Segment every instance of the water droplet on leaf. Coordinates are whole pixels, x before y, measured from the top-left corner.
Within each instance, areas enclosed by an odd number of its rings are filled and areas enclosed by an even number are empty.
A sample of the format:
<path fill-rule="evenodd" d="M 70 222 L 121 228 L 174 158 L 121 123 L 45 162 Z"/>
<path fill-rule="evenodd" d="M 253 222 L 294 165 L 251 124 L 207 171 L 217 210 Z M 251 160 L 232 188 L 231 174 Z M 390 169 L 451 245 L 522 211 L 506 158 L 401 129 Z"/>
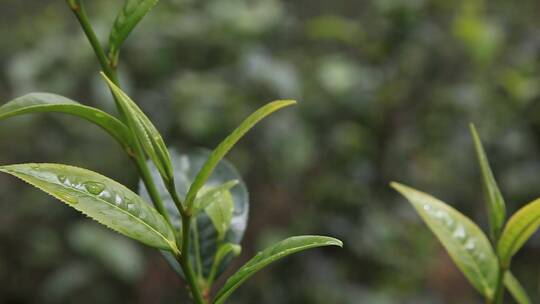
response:
<path fill-rule="evenodd" d="M 85 189 L 90 193 L 95 195 L 99 195 L 103 191 L 105 187 L 102 183 L 96 182 L 85 182 L 84 185 Z"/>

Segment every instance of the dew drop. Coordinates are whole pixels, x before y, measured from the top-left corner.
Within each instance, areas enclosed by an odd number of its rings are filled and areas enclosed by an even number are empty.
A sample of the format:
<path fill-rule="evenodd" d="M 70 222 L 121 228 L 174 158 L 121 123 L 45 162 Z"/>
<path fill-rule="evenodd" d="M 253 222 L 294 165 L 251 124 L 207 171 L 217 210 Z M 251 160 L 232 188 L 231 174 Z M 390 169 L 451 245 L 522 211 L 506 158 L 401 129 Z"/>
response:
<path fill-rule="evenodd" d="M 116 205 L 121 205 L 123 203 L 123 199 L 119 196 L 121 195 L 116 194 L 115 197 L 114 201 Z"/>
<path fill-rule="evenodd" d="M 68 178 L 64 175 L 59 175 L 57 176 L 58 180 L 62 183 L 65 183 L 67 179 Z"/>
<path fill-rule="evenodd" d="M 431 210 L 431 206 L 426 204 L 426 205 L 423 206 L 423 209 L 428 212 Z"/>
<path fill-rule="evenodd" d="M 137 205 L 133 203 L 129 202 L 127 204 L 127 208 L 129 212 L 133 214 L 138 215 L 140 210 L 139 209 Z"/>
<path fill-rule="evenodd" d="M 38 164 L 33 164 L 29 167 L 31 167 L 31 169 L 36 170 L 40 169 L 40 165 Z"/>
<path fill-rule="evenodd" d="M 459 240 L 464 240 L 466 237 L 466 233 L 465 229 L 462 225 L 458 225 L 455 230 L 453 234 L 453 237 Z"/>
<path fill-rule="evenodd" d="M 473 251 L 476 248 L 475 241 L 474 239 L 469 239 L 466 243 L 465 245 L 465 249 L 469 251 Z"/>
<path fill-rule="evenodd" d="M 102 183 L 96 182 L 85 182 L 84 185 L 85 189 L 90 193 L 96 195 L 98 195 L 102 193 L 105 187 Z"/>

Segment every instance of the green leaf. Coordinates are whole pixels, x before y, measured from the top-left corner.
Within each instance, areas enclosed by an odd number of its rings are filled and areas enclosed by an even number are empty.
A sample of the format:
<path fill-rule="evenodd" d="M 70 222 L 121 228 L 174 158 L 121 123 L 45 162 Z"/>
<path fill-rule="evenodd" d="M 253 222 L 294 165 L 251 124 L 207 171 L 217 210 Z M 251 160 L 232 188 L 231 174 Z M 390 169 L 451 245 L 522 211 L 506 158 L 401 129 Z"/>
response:
<path fill-rule="evenodd" d="M 207 192 L 214 192 L 211 198 L 205 199 L 210 202 L 208 204 L 204 209 L 206 213 L 212 222 L 217 231 L 218 235 L 218 240 L 222 240 L 224 238 L 227 231 L 231 223 L 232 218 L 233 214 L 234 206 L 233 198 L 228 189 L 219 189 L 224 185 L 211 189 Z"/>
<path fill-rule="evenodd" d="M 126 0 L 122 9 L 119 13 L 116 18 L 109 37 L 109 51 L 110 57 L 116 57 L 121 46 L 130 33 L 145 15 L 157 4 L 158 0 Z"/>
<path fill-rule="evenodd" d="M 471 283 L 481 294 L 490 299 L 494 296 L 494 292 L 497 280 L 498 266 L 497 258 L 487 238 L 477 225 L 468 218 L 453 208 L 441 201 L 427 194 L 398 183 L 391 183 L 392 187 L 403 195 L 410 202 L 427 225 L 438 238 L 458 267 L 468 279 Z"/>
<path fill-rule="evenodd" d="M 7 103 L 0 107 L 0 120 L 9 117 L 32 113 L 43 112 L 53 112 L 69 114 L 82 118 L 95 124 L 102 128 L 113 137 L 125 148 L 130 146 L 130 140 L 131 136 L 129 130 L 124 124 L 114 117 L 105 112 L 95 108 L 83 105 L 67 98 L 59 95 L 48 93 L 31 93 L 15 99 Z"/>
<path fill-rule="evenodd" d="M 42 164 L 24 164 L 1 166 L 0 171 L 13 175 L 51 195 L 102 224 L 124 235 L 150 246 L 178 253 L 172 229 L 155 209 L 126 187 L 110 179 L 99 174 L 85 169 L 65 165 L 44 163 Z"/>
<path fill-rule="evenodd" d="M 241 242 L 247 226 L 249 203 L 249 198 L 246 186 L 241 177 L 233 165 L 222 159 L 218 164 L 198 197 L 197 201 L 204 196 L 204 189 L 214 189 L 224 186 L 229 186 L 234 181 L 239 182 L 228 190 L 233 197 L 234 207 L 231 223 L 222 242 L 237 244 Z M 190 186 L 211 152 L 205 149 L 198 149 L 188 154 L 179 154 L 173 150 L 170 151 L 174 171 L 176 190 L 180 198 L 184 198 Z M 213 223 L 206 212 L 195 213 L 199 237 L 198 240 L 201 253 L 202 267 L 202 273 L 205 278 L 209 276 L 216 253 L 220 245 L 217 241 L 218 233 Z M 156 180 L 156 186 L 174 227 L 180 230 L 181 224 L 181 217 L 173 201 L 164 185 L 159 178 L 159 171 L 150 163 L 151 176 Z M 162 252 L 171 267 L 181 275 L 180 266 L 174 257 L 169 252 Z M 220 262 L 216 275 L 220 275 L 230 263 L 231 259 L 230 254 Z M 149 195 L 141 180 L 139 186 L 140 195 L 149 202 Z M 191 246 L 191 260 L 195 260 L 194 246 Z M 193 238 L 190 244 L 194 244 L 197 240 Z"/>
<path fill-rule="evenodd" d="M 503 231 L 498 244 L 498 253 L 502 266 L 508 269 L 512 258 L 517 252 L 539 227 L 540 223 L 540 198 L 523 207 L 519 210 L 510 218 Z"/>
<path fill-rule="evenodd" d="M 228 193 L 230 196 L 230 189 L 237 185 L 240 182 L 237 180 L 231 180 L 221 185 L 211 188 L 206 189 L 206 191 L 201 190 L 195 200 L 194 205 L 193 214 L 197 214 L 205 209 L 217 201 L 222 200 L 224 195 Z"/>
<path fill-rule="evenodd" d="M 211 270 L 211 271 L 208 277 L 208 285 L 211 286 L 215 278 L 217 269 L 223 260 L 227 255 L 231 254 L 234 256 L 238 256 L 241 252 L 241 246 L 231 243 L 225 243 L 220 246 L 216 253 Z"/>
<path fill-rule="evenodd" d="M 185 202 L 188 209 L 191 209 L 198 192 L 206 182 L 212 173 L 215 167 L 219 162 L 238 141 L 248 131 L 257 123 L 272 113 L 280 109 L 297 103 L 293 100 L 278 100 L 270 103 L 260 108 L 243 121 L 234 131 L 221 142 L 212 153 L 201 169 L 190 188 L 186 197 Z"/>
<path fill-rule="evenodd" d="M 153 161 L 154 165 L 158 168 L 162 178 L 168 182 L 172 181 L 173 175 L 172 166 L 169 153 L 160 133 L 148 118 L 131 98 L 128 96 L 117 86 L 102 72 L 101 74 L 107 83 L 120 105 L 127 118 L 128 124 L 135 136 L 140 142 L 149 158 Z"/>
<path fill-rule="evenodd" d="M 506 287 L 509 291 L 510 293 L 518 304 L 530 304 L 531 302 L 525 290 L 517 279 L 511 273 L 507 271 L 504 278 L 504 283 Z"/>
<path fill-rule="evenodd" d="M 223 287 L 218 293 L 214 301 L 215 304 L 219 304 L 224 303 L 227 298 L 242 284 L 249 278 L 257 272 L 269 264 L 294 253 L 312 248 L 324 246 L 337 246 L 342 247 L 342 242 L 339 240 L 334 238 L 322 236 L 295 236 L 284 240 L 275 244 L 259 253 L 244 265 L 234 274 L 228 279 Z"/>
<path fill-rule="evenodd" d="M 474 125 L 470 124 L 471 133 L 473 138 L 477 156 L 483 179 L 483 187 L 485 198 L 485 202 L 487 206 L 489 219 L 491 236 L 494 241 L 497 241 L 503 228 L 506 216 L 505 205 L 504 199 L 500 191 L 491 169 L 479 136 Z"/>

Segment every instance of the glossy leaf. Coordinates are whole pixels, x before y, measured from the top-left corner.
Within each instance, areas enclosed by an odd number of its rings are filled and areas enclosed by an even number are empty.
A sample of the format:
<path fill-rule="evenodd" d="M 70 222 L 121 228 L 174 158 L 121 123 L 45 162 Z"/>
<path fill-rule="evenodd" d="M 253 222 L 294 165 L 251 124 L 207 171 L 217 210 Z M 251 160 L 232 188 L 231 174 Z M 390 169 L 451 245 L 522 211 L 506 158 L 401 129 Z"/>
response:
<path fill-rule="evenodd" d="M 119 13 L 116 18 L 109 37 L 109 53 L 112 57 L 116 57 L 122 44 L 142 18 L 157 4 L 158 0 L 126 0 L 122 9 Z"/>
<path fill-rule="evenodd" d="M 190 188 L 186 197 L 185 202 L 188 209 L 191 209 L 198 192 L 203 186 L 211 175 L 216 166 L 219 162 L 238 141 L 248 131 L 257 123 L 272 113 L 280 109 L 297 103 L 293 100 L 280 100 L 269 103 L 256 111 L 247 118 L 228 136 L 217 146 L 201 169 Z"/>
<path fill-rule="evenodd" d="M 116 118 L 105 112 L 95 108 L 83 105 L 75 101 L 59 95 L 48 93 L 31 93 L 15 99 L 7 103 L 0 107 L 0 120 L 6 118 L 26 114 L 42 112 L 50 112 L 63 113 L 79 117 L 91 122 L 102 128 L 118 141 L 124 147 L 129 147 L 129 144 L 131 136 L 128 128 Z"/>
<path fill-rule="evenodd" d="M 498 265 L 497 258 L 488 239 L 478 226 L 465 216 L 453 208 L 441 201 L 429 195 L 398 183 L 391 183 L 392 187 L 402 194 L 412 205 L 427 225 L 438 238 L 460 270 L 461 270 L 471 283 L 481 294 L 488 298 L 493 297 L 496 284 L 498 269 Z"/>
<path fill-rule="evenodd" d="M 133 100 L 128 96 L 103 73 L 101 73 L 115 96 L 127 118 L 129 127 L 142 145 L 146 153 L 158 169 L 161 175 L 161 177 L 167 181 L 171 181 L 173 176 L 171 160 L 168 151 L 160 133 Z"/>
<path fill-rule="evenodd" d="M 474 125 L 470 124 L 471 133 L 473 138 L 477 156 L 482 175 L 483 183 L 483 188 L 485 197 L 485 201 L 488 211 L 490 227 L 490 232 L 493 240 L 498 240 L 505 221 L 506 215 L 505 204 L 504 199 L 500 191 L 491 169 L 479 136 Z"/>
<path fill-rule="evenodd" d="M 540 223 L 540 198 L 523 207 L 519 210 L 510 218 L 503 231 L 498 244 L 498 254 L 501 260 L 502 265 L 506 268 L 508 268 L 512 258 L 517 252 L 539 227 Z"/>
<path fill-rule="evenodd" d="M 521 284 L 514 275 L 507 271 L 504 278 L 504 284 L 514 299 L 518 304 L 528 304 L 532 303 L 525 290 Z"/>
<path fill-rule="evenodd" d="M 162 216 L 141 198 L 126 187 L 110 179 L 99 174 L 85 169 L 65 165 L 44 163 L 42 164 L 24 164 L 4 166 L 0 167 L 0 171 L 13 175 L 62 201 L 100 223 L 124 235 L 150 246 L 178 253 L 173 232 Z"/>
<path fill-rule="evenodd" d="M 237 244 L 241 242 L 247 225 L 249 205 L 249 201 L 247 189 L 240 175 L 229 162 L 221 160 L 201 192 L 200 198 L 214 189 L 224 186 L 233 181 L 237 184 L 229 190 L 234 202 L 233 214 L 230 226 L 225 235 L 223 242 Z M 193 180 L 208 157 L 211 151 L 204 149 L 199 149 L 187 154 L 181 155 L 174 151 L 170 151 L 175 177 L 175 185 L 180 198 L 184 198 Z M 218 248 L 218 232 L 204 210 L 196 214 L 202 265 L 203 276 L 208 277 Z M 152 176 L 156 182 L 159 193 L 170 216 L 173 226 L 179 229 L 181 225 L 181 219 L 178 211 L 166 188 L 159 179 L 159 173 L 156 168 L 150 166 Z M 179 264 L 170 253 L 164 253 L 171 267 L 181 274 Z M 231 259 L 229 255 L 222 260 L 217 270 L 217 277 L 225 270 Z M 148 200 L 149 196 L 141 180 L 139 186 L 141 196 Z M 193 245 L 190 252 L 193 261 L 195 259 Z M 196 240 L 194 238 L 191 243 L 194 244 Z"/>
<path fill-rule="evenodd" d="M 296 236 L 284 240 L 260 252 L 239 269 L 239 270 L 228 279 L 223 287 L 216 296 L 214 303 L 219 304 L 224 303 L 227 298 L 242 284 L 249 278 L 257 272 L 269 264 L 289 255 L 294 253 L 312 248 L 324 246 L 337 246 L 342 247 L 342 242 L 339 240 L 334 238 L 322 236 Z"/>

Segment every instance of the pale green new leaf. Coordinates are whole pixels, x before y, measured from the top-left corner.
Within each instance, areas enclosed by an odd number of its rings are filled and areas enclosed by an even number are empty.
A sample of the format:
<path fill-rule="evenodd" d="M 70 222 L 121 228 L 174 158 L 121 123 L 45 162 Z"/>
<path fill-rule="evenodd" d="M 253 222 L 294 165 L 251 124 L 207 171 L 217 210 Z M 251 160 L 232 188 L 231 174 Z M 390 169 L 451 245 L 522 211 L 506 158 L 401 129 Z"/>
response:
<path fill-rule="evenodd" d="M 237 180 L 232 180 L 218 186 L 209 188 L 205 191 L 204 186 L 199 193 L 194 203 L 193 214 L 196 215 L 201 211 L 207 208 L 211 204 L 216 202 L 216 200 L 223 200 L 222 196 L 228 193 L 230 194 L 229 190 L 236 186 L 240 182 Z"/>
<path fill-rule="evenodd" d="M 130 33 L 145 15 L 157 4 L 158 0 L 126 0 L 122 9 L 119 13 L 116 18 L 109 37 L 109 53 L 112 57 L 116 57 L 122 44 Z"/>
<path fill-rule="evenodd" d="M 206 182 L 211 175 L 215 167 L 219 162 L 239 140 L 241 138 L 257 123 L 272 113 L 280 109 L 297 103 L 293 100 L 278 100 L 270 103 L 262 107 L 253 113 L 248 117 L 228 136 L 217 146 L 201 169 L 190 188 L 185 201 L 188 209 L 192 209 L 194 201 L 198 192 Z"/>
<path fill-rule="evenodd" d="M 519 210 L 510 218 L 501 235 L 498 245 L 498 254 L 502 264 L 504 267 L 508 268 L 512 258 L 517 252 L 539 227 L 540 223 L 540 198 L 523 207 Z"/>
<path fill-rule="evenodd" d="M 481 171 L 483 180 L 483 188 L 485 197 L 485 201 L 488 211 L 490 227 L 490 232 L 493 240 L 497 241 L 503 228 L 506 216 L 505 204 L 504 199 L 500 191 L 491 169 L 479 136 L 474 125 L 472 123 L 470 126 L 471 133 L 473 138 L 477 156 Z"/>
<path fill-rule="evenodd" d="M 504 283 L 506 287 L 509 291 L 512 296 L 518 304 L 529 304 L 532 302 L 531 301 L 527 294 L 525 290 L 515 276 L 508 271 L 507 271 L 504 278 Z"/>
<path fill-rule="evenodd" d="M 213 261 L 211 271 L 208 277 L 208 284 L 211 285 L 215 279 L 218 268 L 222 261 L 227 255 L 231 254 L 234 256 L 238 256 L 241 252 L 241 246 L 233 243 L 226 243 L 221 245 L 217 251 Z"/>
<path fill-rule="evenodd" d="M 218 234 L 218 240 L 222 240 L 225 236 L 225 234 L 228 230 L 232 219 L 234 208 L 234 203 L 233 198 L 229 190 L 233 185 L 238 183 L 238 181 L 232 181 L 235 183 L 227 183 L 220 186 L 215 192 L 216 188 L 208 191 L 213 193 L 211 197 L 207 197 L 203 203 L 207 204 L 204 209 L 206 213 L 212 222 Z"/>
<path fill-rule="evenodd" d="M 152 123 L 132 99 L 117 86 L 103 73 L 101 73 L 123 110 L 127 118 L 129 127 L 133 131 L 135 136 L 139 140 L 148 156 L 153 162 L 164 180 L 170 182 L 173 177 L 172 166 L 169 154 L 161 135 Z"/>
<path fill-rule="evenodd" d="M 393 183 L 390 185 L 404 196 L 405 196 L 428 226 L 441 242 L 455 263 L 476 289 L 483 295 L 488 298 L 493 297 L 497 279 L 498 265 L 497 258 L 488 239 L 478 226 L 465 216 L 453 208 L 441 201 L 429 195 L 398 183 Z"/>
<path fill-rule="evenodd" d="M 124 235 L 150 246 L 178 253 L 172 228 L 168 225 L 163 217 L 152 207 L 136 194 L 121 184 L 99 174 L 85 169 L 65 165 L 44 163 L 42 164 L 24 164 L 1 166 L 0 171 L 13 175 L 51 195 L 100 223 Z"/>
<path fill-rule="evenodd" d="M 0 120 L 9 117 L 32 113 L 43 112 L 52 112 L 63 113 L 76 116 L 82 118 L 95 124 L 103 129 L 119 142 L 125 148 L 129 146 L 131 136 L 129 130 L 124 124 L 114 117 L 107 113 L 96 108 L 86 106 L 65 97 L 59 95 L 48 93 L 31 93 L 15 99 L 5 104 L 0 107 Z"/>
<path fill-rule="evenodd" d="M 229 296 L 243 283 L 254 274 L 269 264 L 291 254 L 312 248 L 324 246 L 337 246 L 342 247 L 342 242 L 339 240 L 334 238 L 322 236 L 294 236 L 279 242 L 260 252 L 239 269 L 239 270 L 228 279 L 223 287 L 218 293 L 214 301 L 215 304 L 219 304 L 224 303 Z"/>

